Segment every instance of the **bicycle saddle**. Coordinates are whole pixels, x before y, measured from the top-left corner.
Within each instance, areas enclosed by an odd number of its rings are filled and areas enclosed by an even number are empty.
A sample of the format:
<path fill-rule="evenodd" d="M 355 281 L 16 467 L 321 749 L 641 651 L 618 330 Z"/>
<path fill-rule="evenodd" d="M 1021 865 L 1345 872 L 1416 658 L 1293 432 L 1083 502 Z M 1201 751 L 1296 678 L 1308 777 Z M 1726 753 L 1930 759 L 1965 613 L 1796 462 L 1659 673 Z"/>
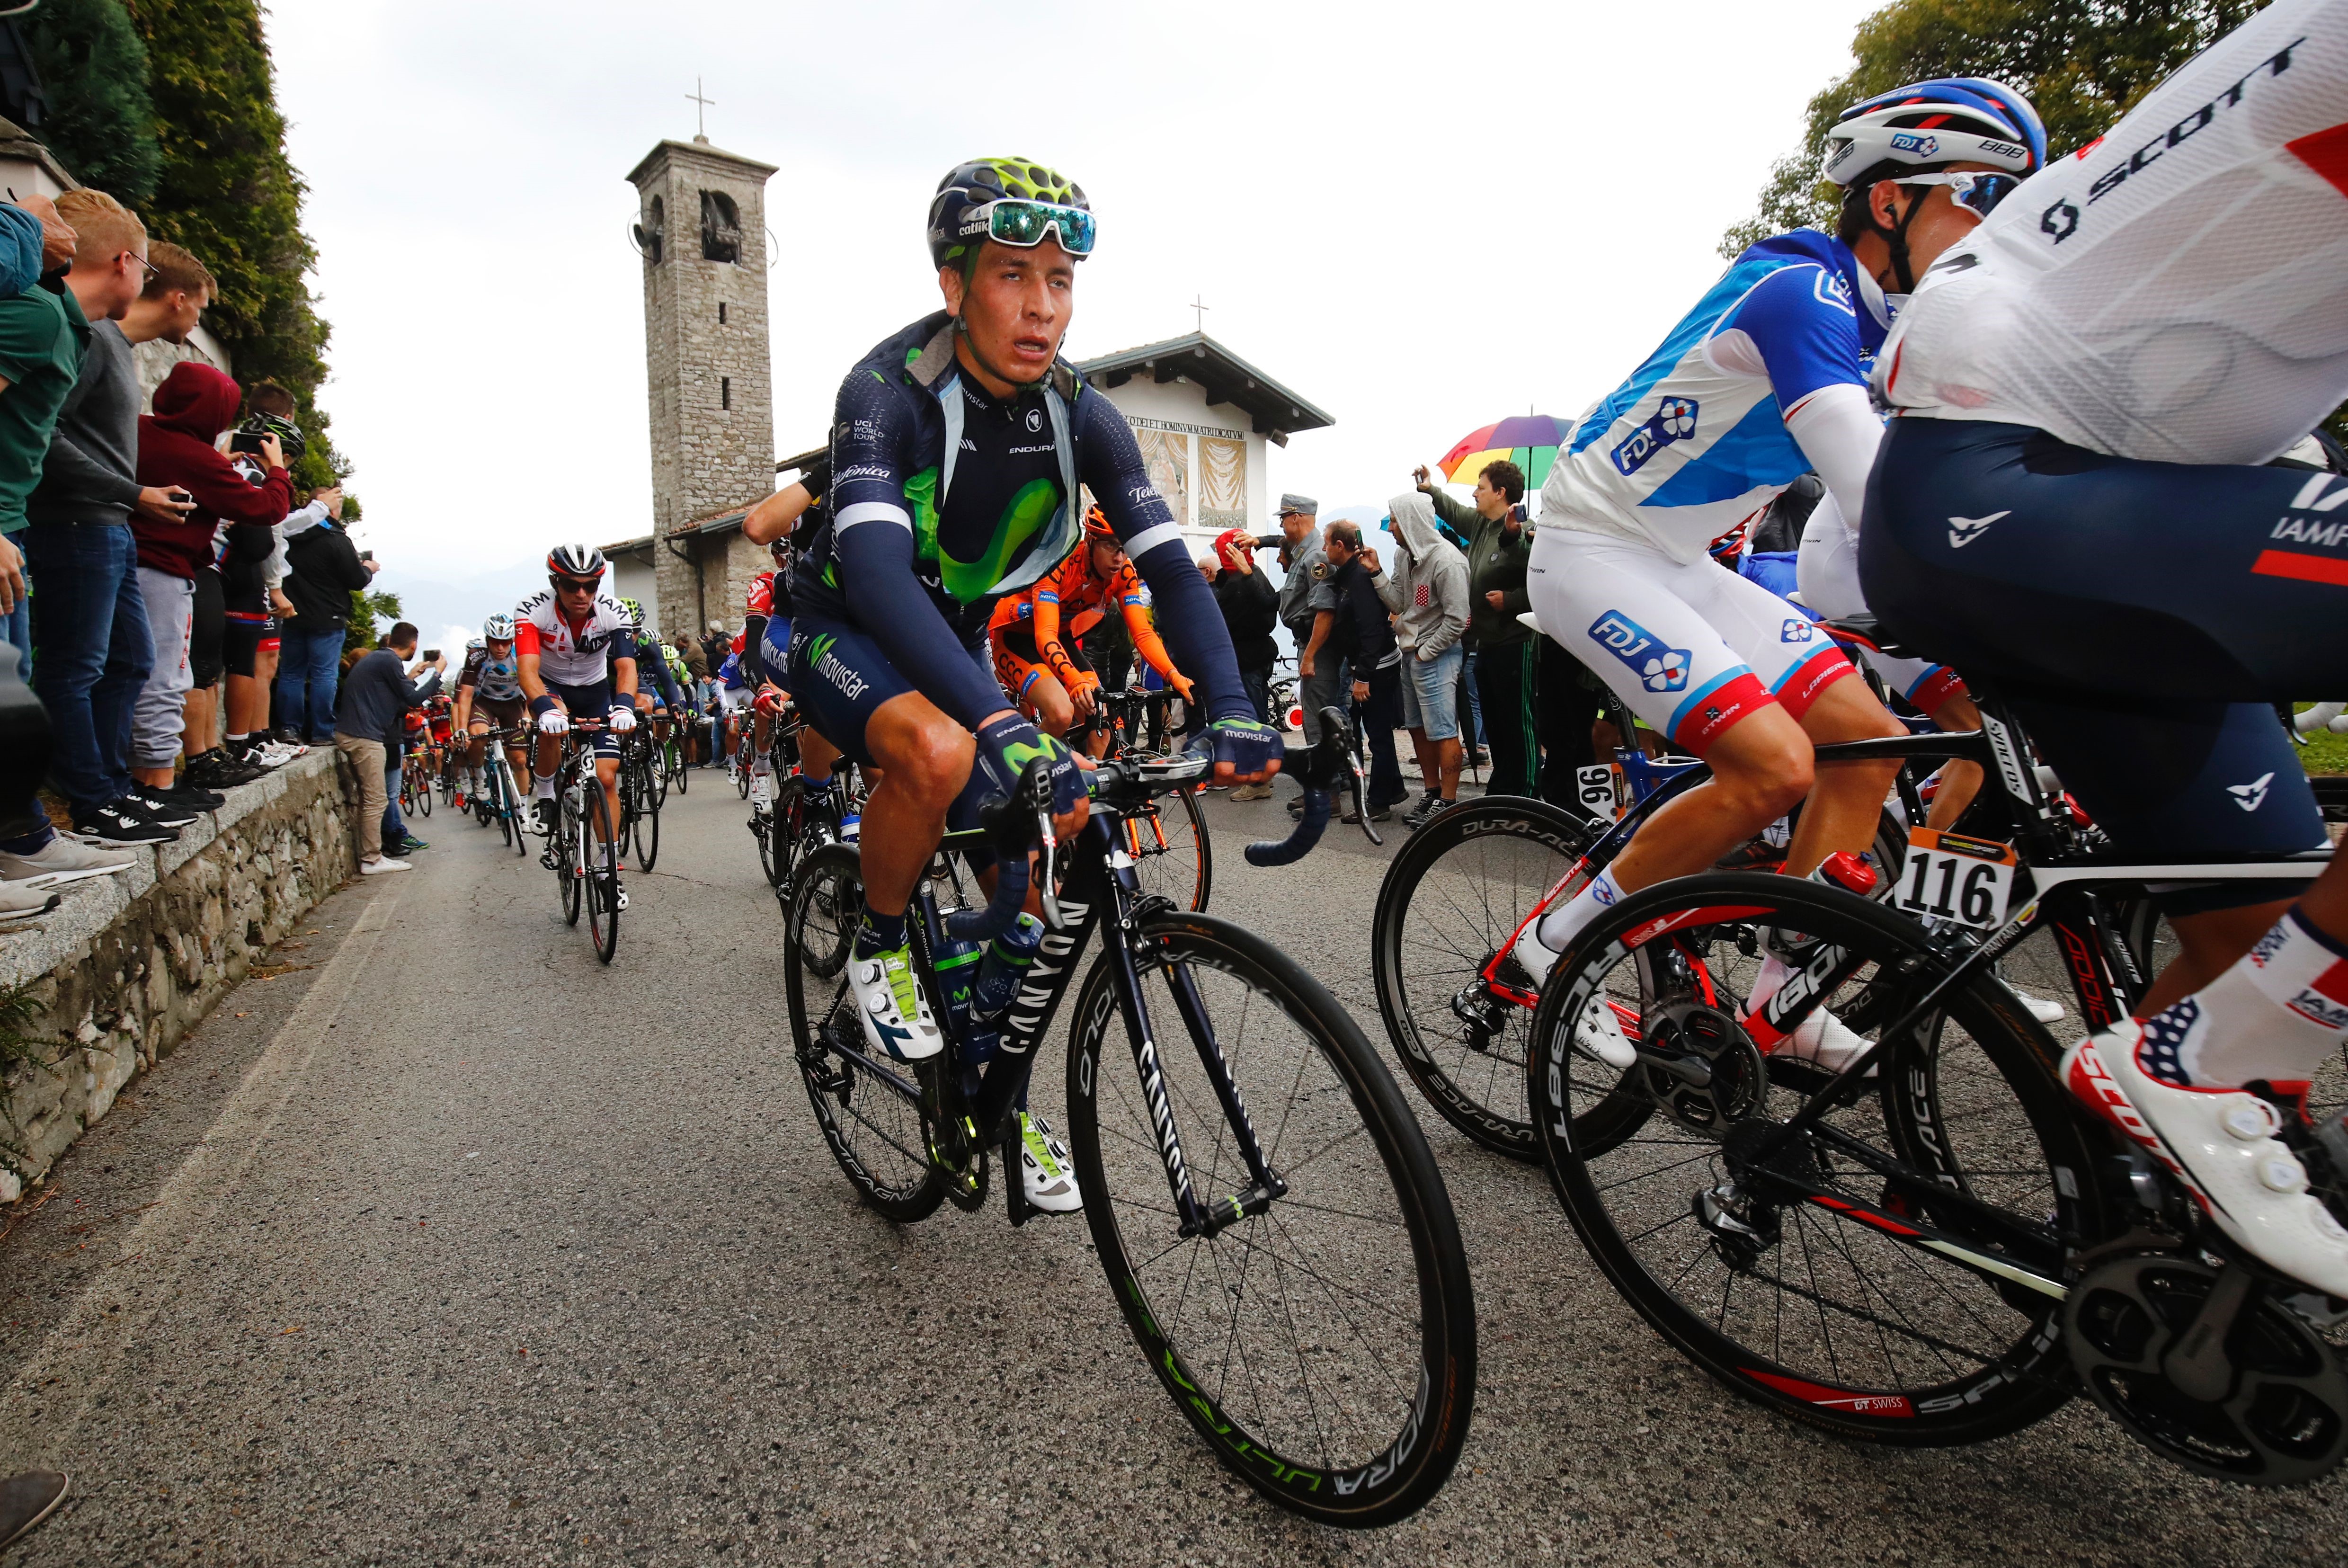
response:
<path fill-rule="evenodd" d="M 1913 651 L 1900 646 L 1881 626 L 1878 617 L 1869 613 L 1822 619 L 1819 624 L 1838 640 L 1858 644 L 1893 657 L 1918 657 Z"/>

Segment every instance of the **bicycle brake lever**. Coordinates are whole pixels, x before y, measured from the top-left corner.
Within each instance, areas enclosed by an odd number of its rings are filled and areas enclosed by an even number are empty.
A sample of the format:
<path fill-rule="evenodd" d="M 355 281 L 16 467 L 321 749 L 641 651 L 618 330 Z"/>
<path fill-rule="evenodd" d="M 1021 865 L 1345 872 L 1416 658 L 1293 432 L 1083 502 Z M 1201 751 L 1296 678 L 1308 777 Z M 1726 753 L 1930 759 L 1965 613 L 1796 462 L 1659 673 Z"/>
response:
<path fill-rule="evenodd" d="M 1053 829 L 1051 814 L 1048 808 L 1038 811 L 1038 822 L 1042 853 L 1042 872 L 1038 891 L 1047 923 L 1056 928 L 1060 926 L 1061 919 L 1055 891 L 1055 859 L 1057 841 Z"/>

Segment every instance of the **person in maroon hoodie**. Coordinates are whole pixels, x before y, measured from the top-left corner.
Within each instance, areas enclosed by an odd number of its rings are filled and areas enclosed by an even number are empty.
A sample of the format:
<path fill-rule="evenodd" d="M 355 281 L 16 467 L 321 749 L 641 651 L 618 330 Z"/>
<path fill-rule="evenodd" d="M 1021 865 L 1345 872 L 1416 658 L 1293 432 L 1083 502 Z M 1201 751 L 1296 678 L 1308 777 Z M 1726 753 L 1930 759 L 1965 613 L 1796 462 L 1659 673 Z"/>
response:
<path fill-rule="evenodd" d="M 255 530 L 263 540 L 291 509 L 292 481 L 274 436 L 263 440 L 263 480 L 254 486 L 213 443 L 234 422 L 242 395 L 233 379 L 208 366 L 187 360 L 175 366 L 153 395 L 153 413 L 139 418 L 139 483 L 180 486 L 194 498 L 195 507 L 179 522 L 162 522 L 134 514 L 131 525 L 138 545 L 138 573 L 156 649 L 152 673 L 134 709 L 131 761 L 139 795 L 153 807 L 177 810 L 183 821 L 222 802 L 213 789 L 244 781 L 252 776 L 220 752 L 208 722 L 190 732 L 183 701 L 191 685 L 191 632 L 198 574 L 215 571 L 215 531 L 224 523 L 236 531 Z M 173 765 L 182 749 L 183 733 L 189 755 L 186 779 L 175 788 Z"/>

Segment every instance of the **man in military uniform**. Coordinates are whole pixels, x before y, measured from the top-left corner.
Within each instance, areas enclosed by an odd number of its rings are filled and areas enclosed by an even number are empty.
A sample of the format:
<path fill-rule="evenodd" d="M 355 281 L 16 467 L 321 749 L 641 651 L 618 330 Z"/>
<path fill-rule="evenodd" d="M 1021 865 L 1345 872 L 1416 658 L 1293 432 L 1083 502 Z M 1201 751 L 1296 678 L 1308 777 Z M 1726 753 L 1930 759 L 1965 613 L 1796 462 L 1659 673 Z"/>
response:
<path fill-rule="evenodd" d="M 1339 603 L 1330 579 L 1334 571 L 1324 552 L 1323 536 L 1317 522 L 1317 500 L 1288 492 L 1280 500 L 1280 521 L 1285 542 L 1278 557 L 1285 573 L 1277 612 L 1292 636 L 1299 656 L 1300 701 L 1307 742 L 1317 743 L 1321 738 L 1320 711 L 1324 705 L 1344 707 L 1343 659 L 1315 660 Z"/>

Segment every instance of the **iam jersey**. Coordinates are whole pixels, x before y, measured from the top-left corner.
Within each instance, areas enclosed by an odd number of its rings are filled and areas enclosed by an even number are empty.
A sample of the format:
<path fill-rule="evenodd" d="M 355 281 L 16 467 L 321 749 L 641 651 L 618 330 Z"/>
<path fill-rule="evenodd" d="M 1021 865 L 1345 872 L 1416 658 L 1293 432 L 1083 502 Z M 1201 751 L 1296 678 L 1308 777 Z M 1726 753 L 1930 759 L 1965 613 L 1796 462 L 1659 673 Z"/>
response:
<path fill-rule="evenodd" d="M 626 624 L 625 614 L 611 596 L 598 594 L 586 619 L 575 626 L 562 615 L 551 589 L 527 598 L 515 609 L 517 655 L 537 654 L 541 678 L 550 683 L 571 686 L 591 686 L 609 678 L 613 643 Z M 621 656 L 632 656 L 634 645 L 629 641 L 617 649 Z"/>
<path fill-rule="evenodd" d="M 839 393 L 832 442 L 831 519 L 813 538 L 792 585 L 800 609 L 856 623 L 855 607 L 839 584 L 834 540 L 847 529 L 875 524 L 907 528 L 915 537 L 915 573 L 934 606 L 967 645 L 983 634 L 996 599 L 1029 586 L 1065 557 L 1081 535 L 1081 513 L 1071 509 L 1071 490 L 1089 488 L 1134 559 L 1180 535 L 1166 505 L 1146 476 L 1131 430 L 1115 407 L 1064 365 L 1013 398 L 996 399 L 958 372 L 948 316 L 939 312 L 886 339 L 850 372 Z"/>
<path fill-rule="evenodd" d="M 1701 560 L 1709 545 L 1770 501 L 1812 465 L 1786 427 L 1786 417 L 1822 387 L 1864 384 L 1891 314 L 1880 290 L 1842 242 L 1817 230 L 1802 229 L 1761 242 L 1744 252 L 1632 376 L 1579 420 L 1542 490 L 1542 524 L 1645 541 L 1684 564 Z"/>

